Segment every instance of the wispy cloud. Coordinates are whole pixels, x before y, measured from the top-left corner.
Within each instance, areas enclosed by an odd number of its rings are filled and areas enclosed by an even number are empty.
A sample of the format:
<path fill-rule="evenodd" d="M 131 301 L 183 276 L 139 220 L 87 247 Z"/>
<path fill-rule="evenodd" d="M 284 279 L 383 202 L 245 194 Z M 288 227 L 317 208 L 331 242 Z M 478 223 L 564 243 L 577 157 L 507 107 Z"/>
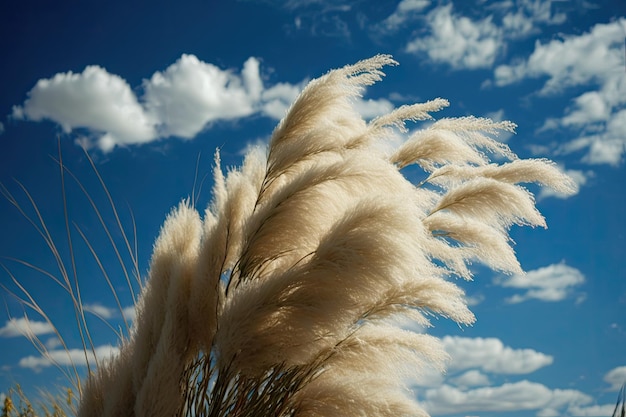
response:
<path fill-rule="evenodd" d="M 502 19 L 502 27 L 508 37 L 513 38 L 520 38 L 527 37 L 538 32 L 540 25 L 550 25 L 561 24 L 565 22 L 567 18 L 566 13 L 555 11 L 554 4 L 557 2 L 551 1 L 518 0 L 514 2 L 501 2 L 502 9 L 505 13 Z"/>
<path fill-rule="evenodd" d="M 419 16 L 420 16 L 423 11 L 431 5 L 431 0 L 401 0 L 396 7 L 395 11 L 376 26 L 376 30 L 381 31 L 387 31 L 392 32 L 412 21 Z"/>
<path fill-rule="evenodd" d="M 0 337 L 6 338 L 13 337 L 17 337 L 27 335 L 31 335 L 35 336 L 53 333 L 54 329 L 48 322 L 38 321 L 32 321 L 25 317 L 21 318 L 12 318 L 6 321 L 5 325 L 0 330 Z"/>
<path fill-rule="evenodd" d="M 348 23 L 348 13 L 353 11 L 354 0 L 343 0 L 339 1 L 327 0 L 239 0 L 265 4 L 275 8 L 283 10 L 290 13 L 294 16 L 294 21 L 293 26 L 289 27 L 289 30 L 303 31 L 313 36 L 332 37 L 346 39 L 350 38 L 351 34 L 351 30 Z"/>
<path fill-rule="evenodd" d="M 626 19 L 623 18 L 607 24 L 596 24 L 589 32 L 575 36 L 565 36 L 561 39 L 555 39 L 543 44 L 538 42 L 529 57 L 514 64 L 498 66 L 494 72 L 495 85 L 504 86 L 530 78 L 548 77 L 538 95 L 550 95 L 561 94 L 573 87 L 588 89 L 583 94 L 573 98 L 571 105 L 560 118 L 553 118 L 546 120 L 543 129 L 548 130 L 559 128 L 569 129 L 577 135 L 575 139 L 559 147 L 558 152 L 567 153 L 586 151 L 582 161 L 592 164 L 609 164 L 616 165 L 621 163 L 626 146 L 626 84 L 624 54 L 624 37 L 626 33 Z"/>
<path fill-rule="evenodd" d="M 506 300 L 511 303 L 518 303 L 532 299 L 550 302 L 562 301 L 572 294 L 574 288 L 584 283 L 585 279 L 584 275 L 577 269 L 569 266 L 564 263 L 559 263 L 533 270 L 524 275 L 515 275 L 506 279 L 498 278 L 494 280 L 495 283 L 504 287 L 519 289 L 524 291 L 523 293 L 514 295 Z"/>
<path fill-rule="evenodd" d="M 56 365 L 63 366 L 87 366 L 87 359 L 91 363 L 95 364 L 97 360 L 106 359 L 117 353 L 119 349 L 111 345 L 103 345 L 94 348 L 95 354 L 89 349 L 86 354 L 83 349 L 55 350 L 49 351 L 47 355 L 43 356 L 28 356 L 20 359 L 18 366 L 35 370 Z"/>
<path fill-rule="evenodd" d="M 119 318 L 121 317 L 129 321 L 133 321 L 135 317 L 135 310 L 134 306 L 130 306 L 123 308 L 121 312 L 118 307 L 111 307 L 105 306 L 99 303 L 88 303 L 83 306 L 85 311 L 93 314 L 105 320 L 108 320 L 114 318 Z"/>

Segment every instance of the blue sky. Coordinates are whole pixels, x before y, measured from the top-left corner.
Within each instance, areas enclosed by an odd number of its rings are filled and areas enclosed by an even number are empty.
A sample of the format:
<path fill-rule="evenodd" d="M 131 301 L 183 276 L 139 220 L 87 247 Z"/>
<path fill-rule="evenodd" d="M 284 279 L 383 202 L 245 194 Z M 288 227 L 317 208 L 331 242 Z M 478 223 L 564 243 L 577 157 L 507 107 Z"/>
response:
<path fill-rule="evenodd" d="M 473 115 L 511 120 L 519 125 L 516 135 L 503 139 L 522 157 L 547 157 L 557 162 L 581 186 L 578 194 L 565 198 L 537 187 L 537 205 L 548 221 L 549 229 L 514 228 L 511 233 L 526 277 L 506 277 L 475 265 L 476 281 L 462 284 L 478 320 L 472 328 L 461 328 L 441 318 L 430 332 L 441 337 L 453 358 L 447 375 L 423 377 L 415 394 L 433 415 L 512 416 L 609 415 L 626 374 L 626 237 L 626 166 L 626 4 L 620 1 L 485 1 L 251 0 L 226 2 L 182 1 L 171 7 L 164 2 L 16 2 L 0 5 L 0 39 L 3 55 L 0 71 L 0 182 L 36 217 L 20 184 L 34 197 L 64 260 L 69 258 L 59 165 L 59 147 L 65 165 L 80 181 L 112 229 L 111 238 L 121 246 L 120 262 L 131 268 L 135 245 L 140 274 L 145 274 L 152 245 L 166 213 L 183 198 L 193 196 L 200 208 L 209 200 L 213 152 L 220 147 L 224 165 L 238 165 L 248 145 L 266 142 L 284 111 L 307 81 L 332 69 L 381 53 L 391 53 L 401 65 L 387 69 L 385 81 L 370 88 L 356 105 L 367 119 L 403 104 L 443 97 L 452 103 L 436 117 Z M 88 316 L 99 355 L 115 350 L 115 329 L 124 328 L 124 316 L 132 322 L 132 300 L 119 259 L 81 187 L 66 173 L 66 196 L 83 303 L 96 314 Z M 13 259 L 17 259 L 58 275 L 58 268 L 42 237 L 8 200 L 0 199 L 0 262 L 24 284 L 58 326 L 70 350 L 81 347 L 68 295 L 50 279 Z M 28 389 L 64 385 L 64 378 L 18 331 L 25 328 L 22 308 L 7 295 L 0 316 L 0 393 L 18 382 Z M 107 199 L 82 147 L 86 148 L 108 187 L 131 242 L 128 252 Z M 61 349 L 58 338 L 37 314 L 31 313 L 31 329 L 53 353 Z M 120 297 L 121 313 L 81 233 L 93 244 Z M 7 271 L 0 271 L 0 283 L 12 291 L 19 291 Z M 81 370 L 85 358 L 72 355 Z M 107 318 L 113 330 L 96 317 Z"/>

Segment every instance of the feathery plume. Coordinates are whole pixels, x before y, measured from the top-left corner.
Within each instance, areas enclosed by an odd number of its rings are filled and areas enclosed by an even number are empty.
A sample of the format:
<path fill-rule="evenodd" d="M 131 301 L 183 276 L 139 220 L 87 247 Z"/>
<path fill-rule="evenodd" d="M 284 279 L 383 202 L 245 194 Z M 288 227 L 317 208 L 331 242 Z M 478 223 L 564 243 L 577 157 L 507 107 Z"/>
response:
<path fill-rule="evenodd" d="M 447 356 L 436 338 L 402 329 L 397 320 L 408 319 L 428 327 L 430 315 L 444 316 L 467 326 L 476 320 L 465 302 L 463 291 L 448 278 L 454 275 L 470 279 L 469 262 L 478 261 L 507 273 L 521 273 L 507 230 L 514 225 L 545 226 L 545 221 L 535 207 L 533 195 L 518 183 L 535 182 L 563 192 L 575 192 L 574 183 L 547 160 L 519 160 L 509 147 L 493 138 L 501 131 L 514 132 L 515 124 L 474 117 L 444 118 L 414 133 L 390 155 L 375 144 L 392 130 L 407 131 L 406 122 L 432 119 L 431 114 L 450 104 L 441 97 L 425 103 L 403 106 L 368 123 L 353 109 L 353 102 L 369 84 L 382 80 L 382 67 L 397 64 L 389 55 L 379 55 L 328 73 L 310 82 L 275 129 L 265 154 L 256 149 L 248 153 L 241 168 L 222 172 L 218 152 L 215 158 L 213 200 L 202 218 L 188 203 L 183 203 L 167 218 L 155 245 L 150 270 L 137 307 L 138 315 L 129 338 L 121 343 L 119 354 L 100 366 L 86 381 L 80 400 L 79 416 L 185 415 L 190 416 L 369 416 L 426 415 L 407 386 L 413 377 L 430 366 L 443 371 Z M 424 169 L 427 179 L 418 185 L 408 181 L 400 170 L 413 163 Z M 509 162 L 493 163 L 492 157 Z"/>

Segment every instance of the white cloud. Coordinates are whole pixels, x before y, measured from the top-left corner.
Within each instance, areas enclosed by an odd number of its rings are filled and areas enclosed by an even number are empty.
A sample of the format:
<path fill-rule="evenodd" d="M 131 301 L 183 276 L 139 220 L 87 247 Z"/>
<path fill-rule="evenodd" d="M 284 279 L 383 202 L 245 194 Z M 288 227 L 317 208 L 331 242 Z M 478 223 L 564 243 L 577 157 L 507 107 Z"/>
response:
<path fill-rule="evenodd" d="M 487 68 L 492 66 L 498 53 L 504 47 L 502 31 L 493 23 L 491 16 L 476 22 L 466 17 L 453 14 L 451 4 L 434 8 L 426 17 L 426 23 L 430 31 L 428 36 L 415 38 L 406 45 L 406 51 L 412 53 L 425 53 L 434 63 L 445 63 L 456 69 L 466 69 Z"/>
<path fill-rule="evenodd" d="M 431 4 L 431 0 L 401 0 L 396 7 L 395 11 L 380 23 L 377 28 L 389 31 L 394 31 L 405 24 L 407 22 L 412 20 Z"/>
<path fill-rule="evenodd" d="M 68 133 L 77 129 L 88 129 L 89 135 L 84 140 L 88 146 L 96 145 L 105 152 L 117 146 L 144 143 L 170 136 L 192 138 L 216 121 L 237 119 L 259 113 L 276 119 L 283 116 L 285 110 L 303 86 L 283 83 L 267 88 L 263 84 L 260 74 L 259 61 L 255 58 L 248 58 L 239 74 L 230 70 L 224 70 L 203 61 L 192 55 L 183 55 L 163 72 L 158 71 L 142 83 L 143 94 L 138 97 L 125 80 L 98 66 L 89 66 L 81 73 L 59 73 L 51 78 L 39 80 L 22 105 L 13 107 L 13 118 L 37 121 L 47 119 L 57 123 Z"/>
<path fill-rule="evenodd" d="M 99 66 L 88 66 L 82 73 L 76 74 L 72 72 L 60 73 L 49 79 L 40 79 L 28 94 L 28 98 L 23 105 L 13 109 L 13 116 L 17 118 L 27 118 L 34 121 L 49 119 L 60 124 L 66 133 L 78 128 L 86 128 L 103 134 L 103 143 L 140 143 L 152 140 L 156 137 L 155 123 L 140 104 L 127 82 L 120 77 L 109 73 Z"/>
<path fill-rule="evenodd" d="M 454 69 L 467 69 L 490 68 L 498 57 L 505 49 L 509 41 L 527 37 L 539 31 L 541 26 L 563 23 L 566 19 L 565 13 L 553 13 L 552 1 L 518 0 L 514 2 L 501 2 L 483 9 L 494 12 L 477 21 L 453 12 L 453 3 L 441 5 L 431 10 L 424 19 L 424 24 L 428 29 L 428 35 L 416 37 L 407 44 L 406 52 L 425 54 L 432 62 L 448 64 Z M 407 21 L 416 19 L 424 9 L 430 5 L 430 1 L 406 0 L 400 3 L 395 12 L 377 26 L 387 30 L 395 30 Z M 514 71 L 518 68 L 501 66 L 498 70 L 497 80 L 510 79 L 518 75 Z"/>
<path fill-rule="evenodd" d="M 604 381 L 612 386 L 608 389 L 612 391 L 617 391 L 621 389 L 622 385 L 626 383 L 626 366 L 620 366 L 613 369 L 607 373 L 604 377 Z"/>
<path fill-rule="evenodd" d="M 62 345 L 62 344 L 61 340 L 57 337 L 52 337 L 45 341 L 44 345 L 48 350 L 52 350 Z"/>
<path fill-rule="evenodd" d="M 537 42 L 534 50 L 529 57 L 514 64 L 498 66 L 494 72 L 495 85 L 503 86 L 529 78 L 548 77 L 539 94 L 544 95 L 552 95 L 565 92 L 570 87 L 587 88 L 587 91 L 572 99 L 572 103 L 560 118 L 551 118 L 544 123 L 543 130 L 559 128 L 565 128 L 577 133 L 577 138 L 561 147 L 558 152 L 569 153 L 584 150 L 588 151 L 582 159 L 585 163 L 617 165 L 621 163 L 626 146 L 626 84 L 624 54 L 624 35 L 626 31 L 626 19 L 622 19 L 606 24 L 596 24 L 588 32 L 578 36 L 565 36 L 561 39 L 556 39 L 544 44 Z"/>
<path fill-rule="evenodd" d="M 122 315 L 127 321 L 131 322 L 135 321 L 136 317 L 136 310 L 134 306 L 131 306 L 123 308 Z"/>
<path fill-rule="evenodd" d="M 117 311 L 116 309 L 107 307 L 100 304 L 94 303 L 96 304 L 85 304 L 83 307 L 86 312 L 89 312 L 105 320 L 114 317 Z"/>
<path fill-rule="evenodd" d="M 275 119 L 282 119 L 285 115 L 290 106 L 300 93 L 306 83 L 304 81 L 296 85 L 285 83 L 278 83 L 271 87 L 266 89 L 262 93 L 262 112 L 266 115 Z"/>
<path fill-rule="evenodd" d="M 263 87 L 259 75 L 259 62 L 254 58 L 250 58 L 246 61 L 241 76 L 228 71 L 222 70 L 211 64 L 203 62 L 193 55 L 183 55 L 178 61 L 171 65 L 163 72 L 156 72 L 150 79 L 143 82 L 145 92 L 144 99 L 147 113 L 153 115 L 157 121 L 161 137 L 176 136 L 186 138 L 191 138 L 198 134 L 207 124 L 219 120 L 226 120 L 244 117 L 255 113 L 255 105 L 259 98 Z"/>
<path fill-rule="evenodd" d="M 451 378 L 450 382 L 459 387 L 464 388 L 480 386 L 484 386 L 491 385 L 488 376 L 477 370 L 471 370 L 464 373 L 457 377 Z"/>
<path fill-rule="evenodd" d="M 15 106 L 12 113 L 15 118 L 37 121 L 48 119 L 60 124 L 67 133 L 82 127 L 89 130 L 92 136 L 80 139 L 87 146 L 96 145 L 105 152 L 117 146 L 142 143 L 172 136 L 190 139 L 217 121 L 234 120 L 256 114 L 260 114 L 277 120 L 282 118 L 309 80 L 304 80 L 298 84 L 278 83 L 269 87 L 264 86 L 260 73 L 260 62 L 255 58 L 249 58 L 244 64 L 240 74 L 201 61 L 193 55 L 184 55 L 164 71 L 154 73 L 150 79 L 142 81 L 143 94 L 139 100 L 123 79 L 95 66 L 88 67 L 81 74 L 61 73 L 50 79 L 40 80 L 29 93 L 29 97 L 22 106 Z M 366 99 L 358 98 L 353 105 L 366 118 L 372 118 L 393 110 L 393 104 L 387 99 Z M 91 311 L 105 318 L 110 318 L 112 314 L 101 306 L 90 305 Z"/>
<path fill-rule="evenodd" d="M 358 98 L 354 103 L 354 107 L 357 112 L 360 113 L 363 118 L 368 119 L 372 119 L 378 116 L 389 113 L 394 109 L 394 105 L 390 101 L 386 99 L 366 99 Z"/>
<path fill-rule="evenodd" d="M 467 391 L 448 385 L 426 390 L 422 403 L 430 414 L 464 413 L 477 411 L 494 412 L 502 412 L 524 410 L 539 410 L 538 415 L 552 415 L 548 411 L 566 410 L 588 404 L 592 401 L 591 397 L 579 391 L 573 390 L 564 390 L 556 389 L 552 390 L 541 384 L 525 380 L 513 383 L 509 383 L 494 387 L 482 387 Z M 557 415 L 563 415 L 560 411 Z"/>
<path fill-rule="evenodd" d="M 468 338 L 447 336 L 443 338 L 444 346 L 448 354 L 453 358 L 449 366 L 450 370 L 480 369 L 486 372 L 502 374 L 526 374 L 531 373 L 553 362 L 553 357 L 531 349 L 514 349 L 503 344 L 498 338 Z"/>
<path fill-rule="evenodd" d="M 566 15 L 563 13 L 554 13 L 554 1 L 528 0 L 517 0 L 514 6 L 511 2 L 511 8 L 502 19 L 502 26 L 509 37 L 516 38 L 526 37 L 537 32 L 539 24 L 560 24 L 566 21 Z"/>
<path fill-rule="evenodd" d="M 530 271 L 524 275 L 514 275 L 510 277 L 499 278 L 494 281 L 504 287 L 526 290 L 523 294 L 516 294 L 506 300 L 511 303 L 517 303 L 532 299 L 544 301 L 554 302 L 563 300 L 571 294 L 574 287 L 581 285 L 585 280 L 584 275 L 577 269 L 569 266 L 564 263 L 560 263 L 551 265 Z"/>
<path fill-rule="evenodd" d="M 5 129 L 4 125 L 1 121 L 0 123 L 0 135 L 4 133 Z"/>
<path fill-rule="evenodd" d="M 541 91 L 544 94 L 562 91 L 565 87 L 584 85 L 592 81 L 600 82 L 612 77 L 617 69 L 623 71 L 623 47 L 624 37 L 623 26 L 626 20 L 622 20 L 607 24 L 597 24 L 587 33 L 577 36 L 566 36 L 562 39 L 555 39 L 545 44 L 537 42 L 534 50 L 528 59 L 513 65 L 503 65 L 496 68 L 495 77 L 496 85 L 506 85 L 527 78 L 549 77 Z M 616 93 L 613 98 L 618 98 Z"/>
<path fill-rule="evenodd" d="M 87 356 L 82 349 L 58 350 L 48 351 L 46 356 L 28 356 L 20 359 L 18 366 L 35 370 L 55 365 L 64 366 L 87 366 L 87 357 L 91 365 L 95 364 L 97 360 L 107 359 L 113 355 L 118 354 L 119 348 L 109 345 L 103 345 L 95 348 L 95 357 L 91 350 L 87 350 Z"/>
<path fill-rule="evenodd" d="M 0 336 L 5 338 L 22 336 L 27 335 L 37 336 L 40 335 L 53 333 L 54 329 L 50 323 L 46 322 L 29 320 L 26 316 L 22 318 L 12 318 L 6 321 L 5 325 L 0 330 Z"/>

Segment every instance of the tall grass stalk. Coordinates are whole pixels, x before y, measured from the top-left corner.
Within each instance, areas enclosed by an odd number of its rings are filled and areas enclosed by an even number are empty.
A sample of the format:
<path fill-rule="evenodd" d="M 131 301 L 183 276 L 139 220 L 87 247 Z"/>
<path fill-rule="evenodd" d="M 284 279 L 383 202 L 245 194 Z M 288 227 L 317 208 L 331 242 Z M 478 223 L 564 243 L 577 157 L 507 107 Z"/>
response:
<path fill-rule="evenodd" d="M 454 278 L 472 279 L 469 263 L 477 260 L 503 273 L 522 273 L 507 232 L 512 225 L 542 226 L 546 223 L 535 207 L 533 195 L 519 183 L 536 182 L 567 194 L 575 191 L 575 183 L 545 159 L 521 160 L 495 135 L 515 130 L 515 124 L 474 117 L 444 118 L 410 134 L 405 123 L 432 119 L 431 114 L 449 105 L 445 99 L 404 106 L 367 123 L 352 107 L 366 86 L 381 80 L 383 67 L 397 64 L 389 55 L 379 55 L 316 78 L 304 89 L 273 133 L 267 149 L 251 149 L 240 168 L 223 172 L 216 152 L 212 202 L 202 215 L 186 200 L 169 214 L 155 243 L 150 268 L 136 304 L 137 315 L 128 337 L 120 337 L 119 353 L 90 370 L 86 381 L 77 381 L 78 416 L 376 416 L 427 415 L 408 388 L 411 378 L 432 367 L 444 371 L 447 356 L 437 338 L 405 329 L 406 319 L 429 327 L 429 316 L 445 316 L 464 326 L 475 321 Z M 85 353 L 91 344 L 72 264 L 70 269 L 59 266 L 63 279 L 57 282 L 66 289 L 77 309 L 77 324 L 83 328 Z M 55 254 L 55 247 L 38 213 L 33 222 Z M 416 166 L 424 176 L 412 183 L 404 175 L 407 166 Z M 137 265 L 135 252 L 126 237 L 125 250 Z M 27 296 L 24 302 L 46 317 L 36 302 Z M 401 134 L 407 139 L 393 147 Z M 126 274 L 129 287 L 136 286 Z"/>

